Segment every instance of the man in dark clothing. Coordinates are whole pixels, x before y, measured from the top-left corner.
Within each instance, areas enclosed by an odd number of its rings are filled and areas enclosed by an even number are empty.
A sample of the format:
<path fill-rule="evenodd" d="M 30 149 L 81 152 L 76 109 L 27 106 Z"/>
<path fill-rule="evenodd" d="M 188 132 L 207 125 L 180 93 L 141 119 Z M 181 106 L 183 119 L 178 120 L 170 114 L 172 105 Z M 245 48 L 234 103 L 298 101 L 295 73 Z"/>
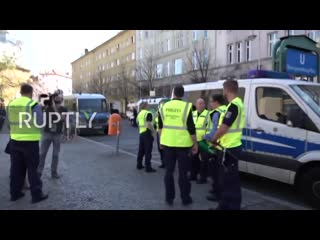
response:
<path fill-rule="evenodd" d="M 38 172 L 41 177 L 44 168 L 46 156 L 52 142 L 53 147 L 51 169 L 51 177 L 55 179 L 61 178 L 60 177 L 57 170 L 58 166 L 59 158 L 60 146 L 62 138 L 64 119 L 63 112 L 67 112 L 66 108 L 60 105 L 63 101 L 63 97 L 61 95 L 57 95 L 52 99 L 52 103 L 45 107 L 46 120 L 46 125 L 43 132 L 40 150 L 40 162 L 38 168 Z M 60 121 L 57 120 L 59 115 Z"/>
<path fill-rule="evenodd" d="M 164 161 L 166 168 L 165 180 L 164 178 L 166 193 L 166 201 L 168 205 L 172 205 L 175 197 L 175 193 L 174 178 L 173 174 L 175 169 L 176 161 L 178 161 L 179 173 L 179 184 L 181 195 L 183 205 L 190 205 L 193 201 L 190 195 L 191 191 L 191 184 L 187 175 L 191 167 L 191 148 L 193 154 L 198 153 L 198 146 L 196 138 L 196 130 L 192 115 L 192 110 L 191 103 L 184 102 L 182 99 L 184 95 L 184 90 L 183 86 L 176 86 L 173 91 L 173 99 L 162 106 L 160 110 L 161 113 L 158 120 L 159 121 L 160 139 L 161 148 L 164 148 Z M 188 114 L 187 119 L 184 116 Z"/>

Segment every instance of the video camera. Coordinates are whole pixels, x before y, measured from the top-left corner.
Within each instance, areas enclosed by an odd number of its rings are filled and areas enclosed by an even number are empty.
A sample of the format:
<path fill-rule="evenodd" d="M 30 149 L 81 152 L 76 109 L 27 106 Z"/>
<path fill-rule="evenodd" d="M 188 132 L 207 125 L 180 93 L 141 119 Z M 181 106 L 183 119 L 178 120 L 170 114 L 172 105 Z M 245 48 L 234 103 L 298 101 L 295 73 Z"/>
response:
<path fill-rule="evenodd" d="M 50 94 L 40 94 L 39 97 L 39 101 L 43 103 L 44 106 L 52 106 L 53 102 L 57 103 L 58 102 L 63 101 L 63 91 L 61 90 L 56 90 L 53 94 L 49 93 Z M 60 99 L 57 99 L 57 97 L 60 97 Z M 46 99 L 44 100 L 41 99 Z"/>

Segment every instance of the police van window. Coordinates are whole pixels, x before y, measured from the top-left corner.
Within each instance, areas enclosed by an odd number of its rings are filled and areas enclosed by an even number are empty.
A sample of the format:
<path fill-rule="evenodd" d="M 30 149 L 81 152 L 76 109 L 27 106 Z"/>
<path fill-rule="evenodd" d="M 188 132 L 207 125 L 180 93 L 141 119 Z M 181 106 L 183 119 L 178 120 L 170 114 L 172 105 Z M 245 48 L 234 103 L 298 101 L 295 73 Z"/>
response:
<path fill-rule="evenodd" d="M 297 128 L 305 129 L 305 130 L 318 132 L 317 128 L 311 120 L 293 99 L 283 90 L 278 88 L 266 87 L 261 87 L 256 89 L 256 107 L 258 116 L 263 119 L 271 121 L 276 122 Z"/>

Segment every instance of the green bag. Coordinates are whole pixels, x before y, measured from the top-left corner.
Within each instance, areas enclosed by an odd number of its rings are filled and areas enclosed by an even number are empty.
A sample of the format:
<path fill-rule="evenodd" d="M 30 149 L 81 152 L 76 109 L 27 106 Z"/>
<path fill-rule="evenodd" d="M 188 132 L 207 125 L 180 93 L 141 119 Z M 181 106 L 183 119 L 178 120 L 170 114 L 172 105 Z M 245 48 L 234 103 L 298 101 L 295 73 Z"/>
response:
<path fill-rule="evenodd" d="M 217 151 L 213 146 L 209 145 L 209 143 L 205 140 L 203 140 L 199 142 L 199 147 L 200 151 L 202 151 L 208 153 L 212 155 L 216 155 L 217 153 Z"/>

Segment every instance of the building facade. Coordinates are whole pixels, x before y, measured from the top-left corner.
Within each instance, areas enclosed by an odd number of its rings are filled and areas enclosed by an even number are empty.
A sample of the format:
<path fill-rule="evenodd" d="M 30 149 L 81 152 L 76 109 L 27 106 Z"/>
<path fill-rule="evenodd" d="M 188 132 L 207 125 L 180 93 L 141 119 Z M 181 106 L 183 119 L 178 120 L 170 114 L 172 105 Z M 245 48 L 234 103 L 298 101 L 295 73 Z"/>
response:
<path fill-rule="evenodd" d="M 54 70 L 50 70 L 52 71 L 48 71 L 40 73 L 39 74 L 39 81 L 45 86 L 46 86 L 48 92 L 50 93 L 54 93 L 55 91 L 56 90 L 61 89 L 63 92 L 65 96 L 71 95 L 72 93 L 72 78 L 66 73 L 61 73 Z"/>
<path fill-rule="evenodd" d="M 137 97 L 132 95 L 138 91 L 135 88 L 135 78 L 136 40 L 136 34 L 135 30 L 124 30 L 91 51 L 86 50 L 83 56 L 71 63 L 72 65 L 73 90 L 76 92 L 91 92 L 100 93 L 108 96 L 109 99 L 118 105 L 121 103 L 121 110 L 124 109 L 125 102 Z"/>
<path fill-rule="evenodd" d="M 127 82 L 134 77 L 132 92 L 136 91 L 133 97 L 138 98 L 149 96 L 150 91 L 155 91 L 155 96 L 170 96 L 171 88 L 178 84 L 185 84 L 219 80 L 220 79 L 234 78 L 241 79 L 246 78 L 248 71 L 253 69 L 272 70 L 272 48 L 281 37 L 292 35 L 306 35 L 316 42 L 320 42 L 320 30 L 126 30 L 90 51 L 86 51 L 84 55 L 72 63 L 73 88 L 77 91 L 84 91 L 89 90 L 106 94 L 114 100 L 118 100 L 124 94 L 119 84 L 123 78 Z"/>
<path fill-rule="evenodd" d="M 137 80 L 140 84 L 141 88 L 150 88 L 150 78 L 144 74 L 146 62 L 150 62 L 152 56 L 155 74 L 151 88 L 155 89 L 157 95 L 163 95 L 170 96 L 170 89 L 176 84 L 181 84 L 209 81 L 214 81 L 219 79 L 234 78 L 240 79 L 246 78 L 249 70 L 254 69 L 272 70 L 272 50 L 275 43 L 282 37 L 293 35 L 306 35 L 318 43 L 320 40 L 320 30 L 137 30 L 137 53 Z M 200 72 L 205 72 L 207 77 L 202 77 Z M 199 75 L 195 78 L 195 71 Z"/>

